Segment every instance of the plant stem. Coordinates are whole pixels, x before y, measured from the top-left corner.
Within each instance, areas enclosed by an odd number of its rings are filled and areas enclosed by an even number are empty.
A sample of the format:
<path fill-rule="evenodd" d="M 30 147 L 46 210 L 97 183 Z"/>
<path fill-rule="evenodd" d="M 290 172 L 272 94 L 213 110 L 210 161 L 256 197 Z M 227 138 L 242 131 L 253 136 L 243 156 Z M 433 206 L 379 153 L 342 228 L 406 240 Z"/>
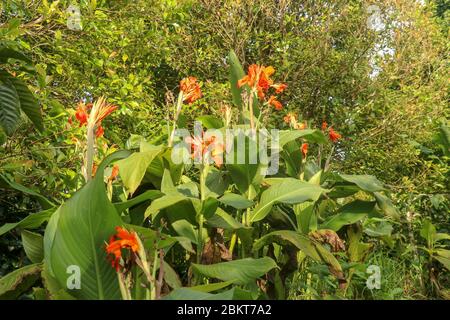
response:
<path fill-rule="evenodd" d="M 158 251 L 155 247 L 154 259 L 152 268 L 152 280 L 154 280 L 150 282 L 151 288 L 151 300 L 155 300 L 156 298 L 156 272 L 158 260 Z"/>
<path fill-rule="evenodd" d="M 176 107 L 174 115 L 173 128 L 170 135 L 168 142 L 168 147 L 172 147 L 173 145 L 173 141 L 175 136 L 175 132 L 176 132 L 178 118 L 181 112 L 183 101 L 183 94 L 181 91 L 178 96 Z"/>
<path fill-rule="evenodd" d="M 85 181 L 88 182 L 93 179 L 92 178 L 92 171 L 94 154 L 95 142 L 94 130 L 94 126 L 88 125 L 87 130 L 87 146 L 85 164 Z"/>
<path fill-rule="evenodd" d="M 199 220 L 198 235 L 197 256 L 197 263 L 200 264 L 203 250 L 203 244 L 202 233 L 204 220 L 203 211 L 203 207 L 205 199 L 206 193 L 206 178 L 208 171 L 208 165 L 204 164 L 200 164 L 200 195 L 202 206 L 202 212 L 200 212 L 199 216 Z"/>

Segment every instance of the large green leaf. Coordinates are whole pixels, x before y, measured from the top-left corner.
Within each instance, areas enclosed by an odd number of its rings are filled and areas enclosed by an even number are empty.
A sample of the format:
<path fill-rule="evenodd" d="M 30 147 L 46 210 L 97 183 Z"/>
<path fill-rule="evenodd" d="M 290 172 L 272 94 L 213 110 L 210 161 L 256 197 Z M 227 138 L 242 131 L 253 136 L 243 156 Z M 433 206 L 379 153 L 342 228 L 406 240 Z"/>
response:
<path fill-rule="evenodd" d="M 450 250 L 441 249 L 437 249 L 436 251 L 435 249 L 435 255 L 433 255 L 434 258 L 444 265 L 447 270 L 450 271 Z"/>
<path fill-rule="evenodd" d="M 148 200 L 154 200 L 164 195 L 163 194 L 163 193 L 158 190 L 149 190 L 133 198 L 123 202 L 115 203 L 114 204 L 115 207 L 119 214 L 123 212 L 124 210 Z"/>
<path fill-rule="evenodd" d="M 330 229 L 334 231 L 337 231 L 346 225 L 353 224 L 367 216 L 374 208 L 376 202 L 371 202 L 359 200 L 356 200 L 347 204 L 342 207 L 333 215 L 320 226 L 321 229 Z"/>
<path fill-rule="evenodd" d="M 311 142 L 322 143 L 326 143 L 327 139 L 326 138 L 321 130 L 311 129 L 305 129 L 303 130 L 283 130 L 279 132 L 279 139 L 280 147 L 282 148 L 288 143 L 296 140 L 302 138 L 307 140 Z"/>
<path fill-rule="evenodd" d="M 252 206 L 253 204 L 254 203 L 241 195 L 232 193 L 225 193 L 222 197 L 218 199 L 218 201 L 228 206 L 230 206 L 237 209 L 245 209 Z"/>
<path fill-rule="evenodd" d="M 233 50 L 231 50 L 228 56 L 230 67 L 230 82 L 233 102 L 235 105 L 242 108 L 242 99 L 241 95 L 242 91 L 242 88 L 238 88 L 238 82 L 245 74 L 244 70 L 241 65 L 238 58 Z"/>
<path fill-rule="evenodd" d="M 47 210 L 39 212 L 40 213 L 31 214 L 22 220 L 16 223 L 7 223 L 0 227 L 0 236 L 11 230 L 16 228 L 29 229 L 35 229 L 42 225 L 45 222 L 49 220 L 52 215 L 56 210 L 56 208 L 52 208 Z"/>
<path fill-rule="evenodd" d="M 259 204 L 255 208 L 250 215 L 250 221 L 253 222 L 259 221 L 265 218 L 270 212 L 272 208 L 276 203 L 295 204 L 310 200 L 315 201 L 318 199 L 325 190 L 314 184 L 291 178 L 285 178 L 283 182 L 273 185 L 262 193 Z"/>
<path fill-rule="evenodd" d="M 0 77 L 0 124 L 8 135 L 12 134 L 12 133 L 16 126 L 20 116 L 20 101 L 16 90 L 13 84 L 9 79 L 5 77 Z"/>
<path fill-rule="evenodd" d="M 44 256 L 43 243 L 43 236 L 37 233 L 34 233 L 26 230 L 22 230 L 21 234 L 22 242 L 25 252 L 30 261 L 34 263 L 38 263 L 42 262 Z"/>
<path fill-rule="evenodd" d="M 116 273 L 108 261 L 105 250 L 105 243 L 115 231 L 116 227 L 123 224 L 114 206 L 107 197 L 103 177 L 104 168 L 112 161 L 129 157 L 130 151 L 119 151 L 110 155 L 100 164 L 95 177 L 57 210 L 50 220 L 44 238 L 45 262 L 49 268 L 50 275 L 54 277 L 61 286 L 65 288 L 68 277 L 68 266 L 75 266 L 79 268 L 81 276 L 81 288 L 68 290 L 70 294 L 77 298 L 84 299 L 120 299 L 120 293 Z"/>
<path fill-rule="evenodd" d="M 373 176 L 369 175 L 352 175 L 340 174 L 340 177 L 344 180 L 355 184 L 361 189 L 368 192 L 376 192 L 385 190 L 384 186 L 383 185 L 378 179 Z"/>
<path fill-rule="evenodd" d="M 220 228 L 228 230 L 237 230 L 245 228 L 245 226 L 235 219 L 221 208 L 217 208 L 215 214 L 211 217 L 207 219 L 207 224 L 213 227 Z"/>
<path fill-rule="evenodd" d="M 14 271 L 1 278 L 0 279 L 0 300 L 15 299 L 30 288 L 40 277 L 41 270 L 42 268 L 42 264 L 33 264 L 21 268 Z"/>
<path fill-rule="evenodd" d="M 141 146 L 142 151 L 134 153 L 130 156 L 117 162 L 119 169 L 119 173 L 122 180 L 124 184 L 127 188 L 130 193 L 133 194 L 140 184 L 145 175 L 146 171 L 150 164 L 163 150 L 163 146 L 152 146 L 142 141 Z M 143 144 L 145 144 L 145 149 L 143 145 Z"/>
<path fill-rule="evenodd" d="M 340 264 L 331 252 L 330 252 L 322 245 L 318 242 L 303 234 L 301 234 L 291 230 L 278 230 L 270 233 L 255 241 L 253 248 L 254 251 L 258 251 L 263 247 L 273 242 L 277 242 L 283 244 L 289 242 L 315 261 L 327 265 L 332 273 L 334 275 L 339 279 L 343 278 L 342 268 Z"/>
<path fill-rule="evenodd" d="M 314 243 L 307 235 L 301 234 L 291 230 L 279 230 L 267 234 L 254 242 L 253 247 L 253 251 L 257 251 L 261 249 L 265 246 L 273 242 L 277 242 L 282 244 L 289 243 L 293 244 L 296 247 L 314 260 L 320 262 L 321 259 L 316 250 Z"/>
<path fill-rule="evenodd" d="M 233 281 L 237 284 L 246 284 L 251 282 L 273 269 L 278 267 L 275 261 L 268 257 L 266 257 L 257 259 L 249 258 L 208 265 L 192 264 L 193 270 L 207 277 L 219 279 L 223 281 Z"/>
<path fill-rule="evenodd" d="M 208 129 L 219 129 L 223 127 L 224 125 L 223 121 L 220 119 L 211 115 L 204 115 L 197 118 L 197 120 L 201 122 L 204 127 Z"/>
<path fill-rule="evenodd" d="M 249 195 L 252 199 L 256 194 L 260 183 L 264 177 L 262 172 L 263 166 L 256 157 L 259 155 L 251 153 L 258 150 L 258 145 L 256 140 L 242 132 L 242 135 L 236 136 L 233 143 L 234 157 L 232 163 L 227 163 L 226 167 L 233 181 L 240 192 Z M 242 150 L 238 143 L 239 139 L 244 144 Z"/>

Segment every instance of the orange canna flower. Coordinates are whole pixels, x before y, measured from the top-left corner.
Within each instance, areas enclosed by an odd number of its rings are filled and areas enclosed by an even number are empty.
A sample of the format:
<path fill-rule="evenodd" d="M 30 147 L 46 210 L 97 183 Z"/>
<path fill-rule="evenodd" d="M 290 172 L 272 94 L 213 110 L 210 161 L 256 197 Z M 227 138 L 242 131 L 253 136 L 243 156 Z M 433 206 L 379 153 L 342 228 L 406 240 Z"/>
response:
<path fill-rule="evenodd" d="M 247 85 L 251 87 L 251 88 L 255 88 L 259 98 L 262 100 L 265 96 L 265 94 L 273 84 L 273 80 L 270 77 L 274 74 L 275 70 L 272 66 L 264 67 L 266 66 L 262 66 L 255 64 L 249 66 L 247 75 L 238 81 L 238 88 L 242 87 L 243 85 Z"/>
<path fill-rule="evenodd" d="M 92 177 L 94 177 L 98 168 L 99 167 L 95 164 L 93 164 L 92 167 Z"/>
<path fill-rule="evenodd" d="M 95 134 L 97 138 L 102 137 L 104 133 L 104 130 L 102 126 L 100 125 L 99 125 L 96 130 Z"/>
<path fill-rule="evenodd" d="M 79 103 L 75 115 L 76 118 L 79 122 L 80 127 L 86 124 L 87 124 L 88 118 L 88 114 L 86 108 L 86 107 L 83 103 Z"/>
<path fill-rule="evenodd" d="M 282 106 L 281 102 L 278 101 L 275 96 L 272 95 L 267 102 L 269 103 L 267 104 L 274 106 L 276 110 L 282 110 L 283 106 Z"/>
<path fill-rule="evenodd" d="M 197 81 L 197 78 L 193 77 L 189 77 L 182 79 L 180 82 L 180 90 L 183 94 L 183 101 L 188 103 L 190 104 L 199 99 L 202 97 L 202 93 L 200 87 L 200 86 Z"/>
<path fill-rule="evenodd" d="M 322 125 L 321 129 L 322 127 L 322 131 L 325 131 L 326 130 L 328 125 L 326 121 L 323 121 Z"/>
<path fill-rule="evenodd" d="M 139 243 L 135 232 L 129 232 L 125 229 L 117 225 L 116 230 L 116 234 L 111 236 L 107 245 L 105 249 L 108 255 L 110 255 L 109 258 L 113 267 L 118 271 L 120 270 L 122 257 L 122 249 L 129 250 L 134 253 L 138 252 L 139 248 Z"/>
<path fill-rule="evenodd" d="M 290 124 L 295 124 L 297 122 L 297 118 L 296 114 L 292 113 L 288 113 L 283 119 L 285 123 Z"/>
<path fill-rule="evenodd" d="M 185 142 L 191 144 L 192 154 L 192 159 L 200 160 L 205 163 L 214 162 L 217 167 L 221 167 L 223 163 L 224 144 L 220 143 L 215 136 L 205 137 L 201 138 L 197 136 L 192 137 L 186 137 Z"/>
<path fill-rule="evenodd" d="M 282 93 L 287 87 L 287 85 L 285 84 L 275 84 L 271 86 L 274 88 L 275 88 L 277 94 Z"/>
<path fill-rule="evenodd" d="M 303 143 L 301 147 L 301 151 L 304 159 L 305 157 L 306 159 L 306 156 L 308 152 L 308 147 L 309 147 L 308 143 Z"/>
<path fill-rule="evenodd" d="M 111 105 L 104 103 L 103 103 L 99 109 L 95 118 L 95 122 L 96 124 L 100 124 L 102 120 L 110 114 L 117 109 L 117 106 Z"/>
<path fill-rule="evenodd" d="M 335 132 L 331 126 L 329 129 L 329 137 L 332 141 L 334 143 L 340 139 L 343 137 L 338 133 L 336 131 Z"/>
<path fill-rule="evenodd" d="M 307 126 L 306 122 L 302 122 L 304 123 L 296 123 L 294 127 L 295 129 L 299 130 L 303 130 L 307 128 Z"/>
<path fill-rule="evenodd" d="M 111 175 L 109 176 L 108 181 L 112 181 L 117 177 L 119 172 L 119 168 L 117 164 L 115 164 L 112 169 Z"/>

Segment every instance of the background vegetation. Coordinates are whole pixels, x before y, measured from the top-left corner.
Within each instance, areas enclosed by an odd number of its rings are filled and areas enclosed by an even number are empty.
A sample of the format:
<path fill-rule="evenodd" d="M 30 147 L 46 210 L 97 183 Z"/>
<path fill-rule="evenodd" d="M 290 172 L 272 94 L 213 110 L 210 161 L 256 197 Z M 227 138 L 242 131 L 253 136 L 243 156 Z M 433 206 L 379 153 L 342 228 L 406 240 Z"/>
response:
<path fill-rule="evenodd" d="M 283 97 L 284 112 L 271 114 L 271 125 L 278 125 L 287 112 L 294 112 L 315 127 L 326 121 L 344 135 L 333 163 L 334 169 L 356 174 L 374 174 L 388 185 L 395 203 L 401 210 L 403 223 L 395 226 L 394 239 L 402 240 L 387 244 L 396 250 L 380 250 L 368 259 L 382 266 L 383 278 L 382 290 L 372 290 L 371 298 L 448 298 L 449 278 L 445 270 L 439 274 L 436 284 L 427 282 L 429 271 L 428 258 L 416 249 L 425 243 L 420 234 L 426 221 L 431 221 L 438 231 L 449 233 L 449 200 L 448 61 L 449 1 L 369 0 L 306 0 L 298 1 L 246 0 L 230 1 L 208 0 L 112 1 L 100 0 L 80 1 L 83 29 L 79 31 L 69 30 L 66 25 L 70 1 L 34 1 L 4 0 L 0 6 L 0 45 L 14 48 L 29 57 L 32 63 L 25 67 L 23 63 L 13 62 L 5 65 L 6 70 L 25 82 L 41 105 L 45 129 L 40 132 L 24 115 L 9 137 L 0 128 L 0 224 L 18 221 L 43 207 L 35 197 L 12 188 L 6 181 L 14 181 L 36 191 L 55 202 L 61 202 L 75 192 L 84 182 L 81 172 L 82 159 L 76 141 L 83 138 L 83 130 L 68 121 L 74 116 L 76 104 L 103 95 L 120 108 L 104 121 L 105 135 L 101 140 L 100 156 L 131 145 L 138 135 L 151 139 L 156 133 L 166 130 L 168 92 L 176 89 L 181 78 L 192 74 L 203 81 L 202 90 L 207 98 L 197 102 L 186 116 L 186 121 L 204 113 L 218 115 L 220 107 L 232 100 L 228 93 L 228 51 L 233 49 L 245 67 L 254 62 L 273 66 L 289 89 Z M 18 233 L 10 232 L 0 239 L 0 276 L 28 263 Z M 371 12 L 367 8 L 371 5 L 378 5 L 383 23 L 374 29 L 370 27 Z M 303 280 L 295 277 L 289 298 L 306 298 L 300 293 Z M 354 298 L 368 298 L 366 294 L 355 290 Z M 325 283 L 315 289 L 327 291 Z"/>

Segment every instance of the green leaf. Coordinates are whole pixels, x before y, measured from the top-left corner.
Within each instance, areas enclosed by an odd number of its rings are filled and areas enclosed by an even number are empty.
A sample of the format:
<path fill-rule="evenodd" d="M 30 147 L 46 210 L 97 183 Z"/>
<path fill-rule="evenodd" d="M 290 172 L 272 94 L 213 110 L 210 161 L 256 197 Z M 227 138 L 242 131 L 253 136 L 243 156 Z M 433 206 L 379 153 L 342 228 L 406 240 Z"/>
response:
<path fill-rule="evenodd" d="M 152 161 L 162 152 L 164 146 L 146 146 L 145 151 L 138 152 L 134 153 L 130 156 L 117 162 L 117 164 L 119 167 L 119 174 L 124 184 L 132 195 L 136 190 L 140 184 L 145 174 L 147 169 Z"/>
<path fill-rule="evenodd" d="M 10 81 L 14 86 L 16 90 L 19 100 L 20 104 L 20 108 L 27 116 L 41 133 L 44 129 L 43 120 L 39 103 L 38 102 L 32 93 L 28 88 L 26 84 L 19 79 L 11 76 Z"/>
<path fill-rule="evenodd" d="M 396 220 L 400 219 L 400 214 L 398 209 L 394 206 L 389 198 L 380 193 L 376 192 L 374 194 L 378 205 L 384 213 L 385 214 L 390 217 Z"/>
<path fill-rule="evenodd" d="M 282 148 L 288 143 L 297 139 L 302 138 L 311 142 L 322 143 L 326 143 L 327 139 L 321 130 L 313 129 L 306 129 L 304 130 L 281 130 L 279 133 L 279 138 L 280 148 Z"/>
<path fill-rule="evenodd" d="M 359 188 L 365 191 L 370 192 L 376 192 L 385 190 L 382 183 L 377 179 L 373 176 L 369 175 L 352 175 L 340 174 L 340 177 L 346 181 L 349 182 L 356 184 Z"/>
<path fill-rule="evenodd" d="M 225 193 L 222 197 L 218 199 L 218 201 L 228 206 L 230 206 L 236 209 L 245 209 L 251 207 L 254 203 L 250 200 L 249 200 L 241 195 L 232 193 Z"/>
<path fill-rule="evenodd" d="M 57 208 L 52 208 L 47 210 L 39 212 L 40 213 L 31 214 L 22 220 L 16 223 L 7 223 L 0 227 L 0 236 L 11 230 L 16 228 L 29 229 L 35 229 L 41 226 L 44 222 L 48 221 Z"/>
<path fill-rule="evenodd" d="M 317 227 L 317 219 L 315 213 L 314 215 L 314 210 L 315 202 L 307 201 L 309 202 L 304 202 L 293 206 L 293 209 L 296 216 L 298 229 L 304 234 L 308 234 L 312 230 Z"/>
<path fill-rule="evenodd" d="M 158 190 L 149 190 L 129 200 L 122 202 L 118 203 L 114 203 L 114 205 L 116 209 L 119 214 L 131 207 L 141 203 L 148 200 L 154 200 L 164 195 L 163 194 L 163 193 Z"/>
<path fill-rule="evenodd" d="M 0 62 L 3 63 L 7 62 L 10 58 L 30 63 L 32 61 L 27 56 L 22 53 L 18 51 L 8 47 L 4 46 L 0 47 Z"/>
<path fill-rule="evenodd" d="M 420 232 L 421 237 L 425 239 L 427 242 L 428 247 L 431 248 L 435 242 L 436 230 L 435 226 L 429 220 L 425 220 L 421 229 Z"/>
<path fill-rule="evenodd" d="M 180 279 L 178 275 L 174 269 L 166 262 L 164 260 L 164 279 L 165 281 L 171 288 L 176 289 L 182 287 L 182 284 Z"/>
<path fill-rule="evenodd" d="M 323 223 L 320 227 L 322 229 L 330 229 L 334 231 L 340 230 L 343 226 L 355 223 L 361 220 L 367 216 L 374 208 L 376 202 L 372 202 L 357 200 L 352 202 L 345 205 L 339 209 L 336 213 Z"/>
<path fill-rule="evenodd" d="M 232 163 L 227 163 L 226 167 L 232 179 L 239 191 L 243 194 L 250 194 L 251 198 L 255 196 L 260 183 L 264 177 L 262 172 L 263 166 L 262 164 L 258 163 L 258 159 L 249 159 L 254 156 L 252 151 L 257 151 L 258 147 L 257 142 L 252 138 L 247 135 L 242 135 L 233 139 L 234 157 Z M 238 140 L 242 139 L 245 144 L 241 151 Z M 241 157 L 245 157 L 245 159 L 239 159 L 238 155 Z"/>
<path fill-rule="evenodd" d="M 8 78 L 2 77 L 0 79 L 0 124 L 8 135 L 12 134 L 15 128 L 20 117 L 20 103 L 18 95 L 16 90 L 14 86 Z"/>
<path fill-rule="evenodd" d="M 108 261 L 105 249 L 105 242 L 116 232 L 115 228 L 123 224 L 114 206 L 108 198 L 103 180 L 104 170 L 107 165 L 115 160 L 129 156 L 130 151 L 118 151 L 108 156 L 99 166 L 96 176 L 59 208 L 51 218 L 45 232 L 44 239 L 45 261 L 49 268 L 50 275 L 55 277 L 60 286 L 65 288 L 69 275 L 66 268 L 74 265 L 80 267 L 81 289 L 67 289 L 70 294 L 79 299 L 119 299 L 120 295 L 116 272 Z"/>
<path fill-rule="evenodd" d="M 295 204 L 310 200 L 315 201 L 318 199 L 325 190 L 314 184 L 291 178 L 287 178 L 282 182 L 274 185 L 262 193 L 259 204 L 255 208 L 250 215 L 250 221 L 253 222 L 259 221 L 265 218 L 270 212 L 272 208 L 276 203 Z"/>
<path fill-rule="evenodd" d="M 233 281 L 234 283 L 243 285 L 251 282 L 273 269 L 278 267 L 275 261 L 268 257 L 266 257 L 257 259 L 249 258 L 208 265 L 192 264 L 193 270 L 207 277 L 219 279 L 223 281 Z"/>
<path fill-rule="evenodd" d="M 203 126 L 207 128 L 208 129 L 219 129 L 223 127 L 224 125 L 223 121 L 222 120 L 211 115 L 204 115 L 197 118 L 197 120 L 201 122 Z"/>
<path fill-rule="evenodd" d="M 257 251 L 261 249 L 265 246 L 273 242 L 284 244 L 284 243 L 289 242 L 314 260 L 320 263 L 321 259 L 318 254 L 313 241 L 306 235 L 297 233 L 297 232 L 290 230 L 279 230 L 267 234 L 254 242 L 253 247 L 253 251 Z"/>
<path fill-rule="evenodd" d="M 436 249 L 435 251 L 435 255 L 433 255 L 434 258 L 444 265 L 445 268 L 450 271 L 450 250 L 440 249 Z"/>
<path fill-rule="evenodd" d="M 151 216 L 155 218 L 157 213 L 161 210 L 183 201 L 188 200 L 189 199 L 185 196 L 179 193 L 172 193 L 163 196 L 153 201 L 150 206 L 149 206 L 145 212 L 145 218 Z"/>
<path fill-rule="evenodd" d="M 230 83 L 233 103 L 238 107 L 242 108 L 242 96 L 241 98 L 242 89 L 238 87 L 238 81 L 245 76 L 245 72 L 240 63 L 238 58 L 232 49 L 229 53 L 228 58 L 230 66 Z"/>
<path fill-rule="evenodd" d="M 211 217 L 207 219 L 207 224 L 213 227 L 220 228 L 228 230 L 236 230 L 245 228 L 245 226 L 236 220 L 230 215 L 222 209 L 221 208 L 217 208 L 216 213 Z"/>
<path fill-rule="evenodd" d="M 0 279 L 0 300 L 12 300 L 17 298 L 23 293 L 27 291 L 40 277 L 41 270 L 42 268 L 42 264 L 33 264 L 21 268 L 14 271 L 6 275 Z"/>
<path fill-rule="evenodd" d="M 192 224 L 190 224 L 187 220 L 181 219 L 172 223 L 171 225 L 178 235 L 182 236 L 189 239 L 192 243 L 196 244 L 198 243 L 197 234 Z"/>
<path fill-rule="evenodd" d="M 7 183 L 11 188 L 15 189 L 24 193 L 32 196 L 41 204 L 44 209 L 49 209 L 55 207 L 55 204 L 50 201 L 45 197 L 37 192 L 13 181 L 4 176 L 4 175 L 0 174 L 0 179 Z"/>
<path fill-rule="evenodd" d="M 25 252 L 27 256 L 31 262 L 36 263 L 42 262 L 44 256 L 43 245 L 43 236 L 37 233 L 34 233 L 26 230 L 22 230 L 21 234 L 22 242 Z"/>
<path fill-rule="evenodd" d="M 339 279 L 343 279 L 342 267 L 332 253 L 319 243 L 304 235 L 291 230 L 280 230 L 269 233 L 256 241 L 253 246 L 253 251 L 257 251 L 266 245 L 270 244 L 272 242 L 280 242 L 282 243 L 289 242 L 315 261 L 317 262 L 326 264 L 334 275 Z"/>
<path fill-rule="evenodd" d="M 207 293 L 219 290 L 231 285 L 232 284 L 235 282 L 231 280 L 232 281 L 213 283 L 202 285 L 191 287 L 189 288 L 192 290 L 203 292 L 207 292 Z"/>

